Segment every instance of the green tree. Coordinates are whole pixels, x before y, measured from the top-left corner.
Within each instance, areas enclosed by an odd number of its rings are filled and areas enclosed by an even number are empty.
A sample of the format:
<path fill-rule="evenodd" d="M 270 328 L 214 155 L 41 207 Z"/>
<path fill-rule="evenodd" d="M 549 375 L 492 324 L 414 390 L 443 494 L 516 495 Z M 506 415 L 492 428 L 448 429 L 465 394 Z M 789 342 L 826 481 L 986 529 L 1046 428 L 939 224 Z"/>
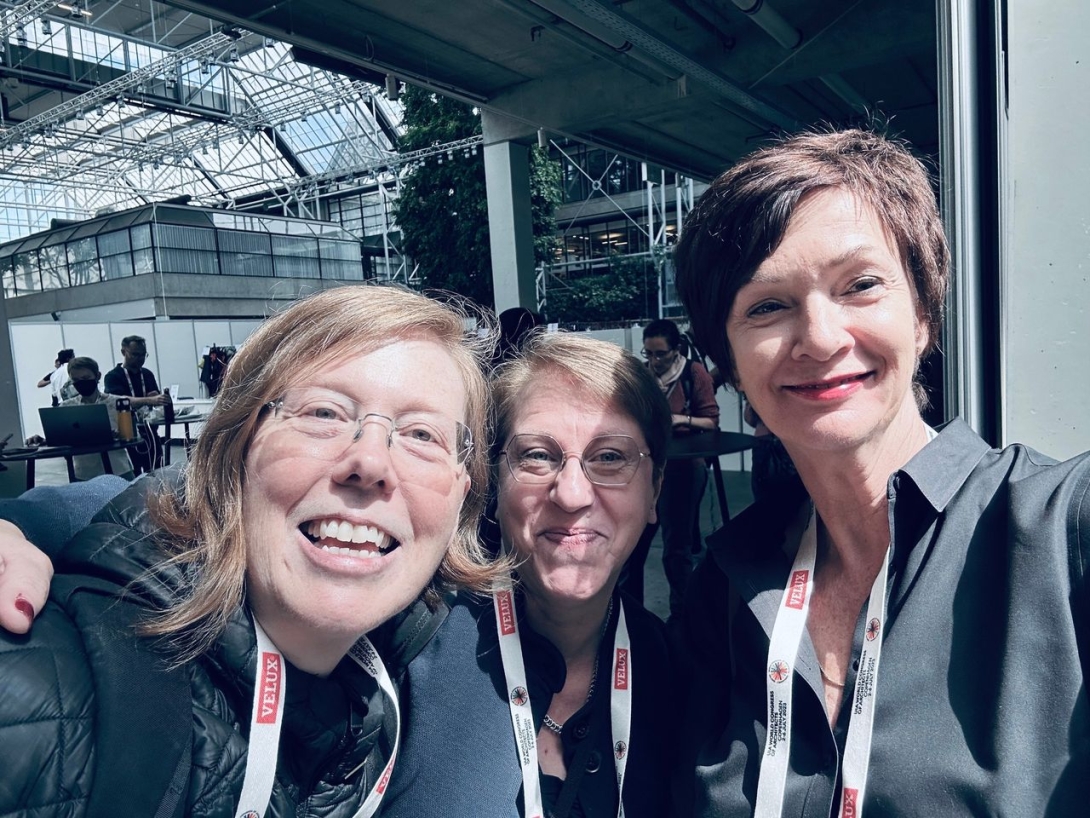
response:
<path fill-rule="evenodd" d="M 654 314 L 657 307 L 657 275 L 653 262 L 645 257 L 613 257 L 607 271 L 569 277 L 563 280 L 549 279 L 544 313 L 549 321 L 580 324 L 642 319 Z"/>
<path fill-rule="evenodd" d="M 452 290 L 490 308 L 494 303 L 484 167 L 482 154 L 460 152 L 438 154 L 419 165 L 405 178 L 394 214 L 402 235 L 402 252 L 415 260 L 425 287 Z M 406 133 L 400 146 L 406 151 L 419 150 L 460 140 L 482 133 L 479 113 L 469 106 L 410 85 L 402 95 Z M 550 259 L 555 243 L 555 209 L 560 199 L 560 167 L 535 146 L 530 158 L 531 204 L 536 263 Z"/>

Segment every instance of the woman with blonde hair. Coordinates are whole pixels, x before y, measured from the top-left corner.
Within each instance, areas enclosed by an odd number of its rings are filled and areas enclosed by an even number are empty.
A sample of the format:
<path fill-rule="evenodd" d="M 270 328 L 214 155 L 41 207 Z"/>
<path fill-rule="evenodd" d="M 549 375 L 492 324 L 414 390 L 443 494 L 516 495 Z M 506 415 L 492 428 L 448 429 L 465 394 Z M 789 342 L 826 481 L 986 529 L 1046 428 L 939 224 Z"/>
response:
<path fill-rule="evenodd" d="M 92 814 L 104 804 L 125 802 L 135 815 L 375 815 L 383 798 L 402 735 L 396 685 L 406 664 L 438 624 L 429 611 L 442 587 L 485 588 L 495 573 L 478 548 L 476 534 L 488 474 L 484 441 L 488 391 L 479 366 L 484 352 L 466 340 L 462 313 L 407 290 L 348 286 L 307 298 L 261 325 L 232 361 L 224 385 L 185 471 L 142 481 L 119 495 L 65 551 L 63 570 L 29 637 L 0 635 L 1 726 L 21 725 L 19 748 L 1 752 L 0 812 L 72 810 Z M 163 698 L 164 722 L 125 735 L 126 707 L 110 707 L 130 675 L 181 694 Z M 139 710 L 148 690 L 129 691 L 130 709 Z M 179 736 L 157 728 L 179 724 Z"/>
<path fill-rule="evenodd" d="M 461 596 L 443 626 L 408 669 L 412 700 L 403 759 L 391 782 L 387 816 L 419 818 L 460 815 L 494 818 L 525 815 L 655 818 L 669 813 L 668 772 L 676 749 L 679 667 L 660 621 L 616 589 L 619 573 L 655 511 L 670 429 L 670 408 L 648 369 L 618 346 L 571 333 L 534 336 L 514 359 L 500 367 L 493 380 L 496 420 L 492 454 L 499 526 L 504 550 L 518 565 L 512 579 L 497 581 L 489 598 Z"/>

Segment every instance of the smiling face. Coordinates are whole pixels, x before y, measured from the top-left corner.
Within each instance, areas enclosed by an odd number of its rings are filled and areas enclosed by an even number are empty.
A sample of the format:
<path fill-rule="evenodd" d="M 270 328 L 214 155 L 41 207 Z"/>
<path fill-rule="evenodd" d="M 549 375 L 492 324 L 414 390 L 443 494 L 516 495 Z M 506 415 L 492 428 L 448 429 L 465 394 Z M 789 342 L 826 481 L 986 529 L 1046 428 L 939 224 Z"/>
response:
<path fill-rule="evenodd" d="M 781 244 L 739 291 L 728 316 L 726 329 L 739 386 L 772 433 L 778 434 L 794 457 L 809 451 L 853 448 L 888 434 L 901 434 L 921 421 L 911 388 L 918 358 L 927 343 L 927 332 L 919 319 L 916 298 L 902 262 L 874 212 L 849 193 L 835 187 L 808 194 L 798 204 Z"/>
<path fill-rule="evenodd" d="M 514 480 L 505 462 L 498 469 L 498 517 L 504 541 L 520 561 L 519 574 L 526 592 L 548 603 L 589 599 L 611 593 L 621 569 L 635 547 L 646 524 L 654 520 L 657 492 L 650 458 L 643 457 L 633 479 L 626 485 L 604 486 L 591 484 L 576 457 L 568 457 L 556 478 L 551 483 L 521 483 Z M 640 427 L 630 416 L 611 405 L 605 404 L 557 374 L 546 374 L 534 379 L 520 395 L 519 409 L 509 425 L 510 435 L 535 434 L 553 437 L 565 453 L 582 453 L 593 438 L 610 434 L 632 436 L 641 451 L 648 452 L 647 441 Z"/>
<path fill-rule="evenodd" d="M 421 445 L 421 432 L 410 428 L 411 446 L 388 446 L 389 424 L 368 415 L 355 442 L 352 433 L 342 437 L 346 448 L 332 460 L 320 455 L 318 444 L 301 433 L 279 412 L 265 414 L 246 456 L 243 501 L 249 603 L 270 637 L 287 654 L 306 655 L 308 647 L 328 641 L 337 660 L 355 639 L 413 603 L 432 578 L 455 534 L 460 508 L 471 483 L 464 467 L 453 461 L 421 458 L 411 447 Z M 463 423 L 467 396 L 457 365 L 440 344 L 426 340 L 402 340 L 315 370 L 301 387 L 340 393 L 366 412 L 393 418 L 414 414 Z M 323 406 L 310 414 L 325 419 L 330 411 Z"/>

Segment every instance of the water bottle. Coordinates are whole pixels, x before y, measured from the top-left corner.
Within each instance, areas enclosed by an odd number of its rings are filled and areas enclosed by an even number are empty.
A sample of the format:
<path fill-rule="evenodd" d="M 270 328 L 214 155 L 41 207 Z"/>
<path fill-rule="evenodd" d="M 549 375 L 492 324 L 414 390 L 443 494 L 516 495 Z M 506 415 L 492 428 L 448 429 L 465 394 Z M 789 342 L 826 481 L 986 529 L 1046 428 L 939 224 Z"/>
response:
<path fill-rule="evenodd" d="M 124 441 L 132 441 L 135 437 L 135 432 L 130 398 L 118 398 L 116 402 L 117 420 L 117 427 L 118 437 Z"/>
<path fill-rule="evenodd" d="M 164 394 L 168 401 L 164 405 L 164 420 L 166 424 L 173 424 L 175 420 L 175 413 L 173 405 L 173 398 L 169 387 L 164 389 Z"/>

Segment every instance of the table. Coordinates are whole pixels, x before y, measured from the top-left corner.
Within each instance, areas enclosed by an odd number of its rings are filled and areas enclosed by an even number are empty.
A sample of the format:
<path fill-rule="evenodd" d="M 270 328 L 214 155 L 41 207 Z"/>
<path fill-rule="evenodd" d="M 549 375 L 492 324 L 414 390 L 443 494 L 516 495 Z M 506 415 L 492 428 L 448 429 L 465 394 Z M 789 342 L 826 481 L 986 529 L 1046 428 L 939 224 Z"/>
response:
<path fill-rule="evenodd" d="M 758 440 L 756 436 L 744 433 L 716 430 L 671 437 L 667 449 L 667 458 L 671 460 L 700 458 L 711 461 L 718 499 L 723 523 L 727 522 L 730 518 L 719 458 L 723 455 L 739 453 L 753 448 Z"/>
<path fill-rule="evenodd" d="M 210 415 L 210 411 L 199 411 L 186 414 L 177 414 L 177 409 L 173 422 L 167 422 L 165 418 L 149 420 L 149 424 L 153 429 L 164 428 L 161 440 L 163 452 L 163 465 L 171 465 L 171 452 L 170 445 L 172 440 L 171 427 L 181 425 L 184 430 L 183 444 L 185 448 L 187 457 L 194 443 L 191 433 L 191 425 L 205 423 Z"/>
<path fill-rule="evenodd" d="M 0 452 L 0 463 L 26 462 L 26 489 L 34 488 L 35 478 L 35 461 L 61 457 L 65 458 L 70 482 L 75 482 L 76 478 L 72 458 L 79 455 L 100 454 L 106 474 L 113 474 L 112 467 L 108 453 L 115 450 L 129 449 L 140 445 L 143 441 L 139 437 L 130 441 L 115 440 L 111 442 L 84 446 L 41 446 L 29 449 L 17 449 Z"/>

